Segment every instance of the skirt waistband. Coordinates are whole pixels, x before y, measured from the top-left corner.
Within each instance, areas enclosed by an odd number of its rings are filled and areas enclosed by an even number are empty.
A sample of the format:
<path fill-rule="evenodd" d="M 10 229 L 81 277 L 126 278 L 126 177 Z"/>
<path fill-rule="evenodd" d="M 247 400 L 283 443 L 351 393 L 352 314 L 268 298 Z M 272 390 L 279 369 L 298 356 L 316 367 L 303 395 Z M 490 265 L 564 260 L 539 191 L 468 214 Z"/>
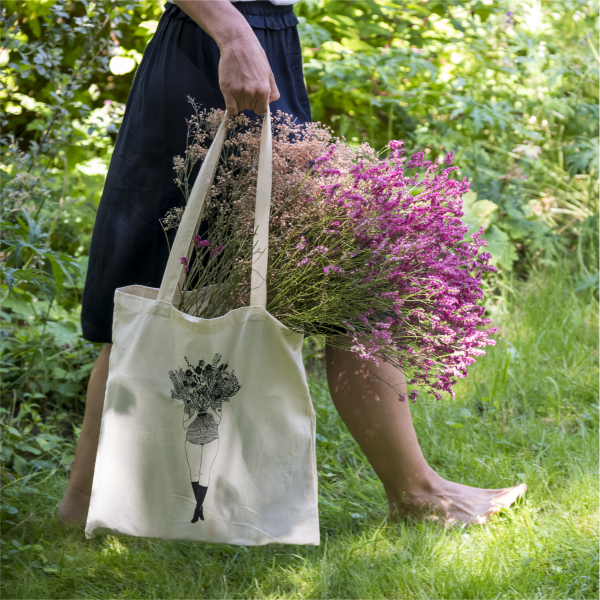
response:
<path fill-rule="evenodd" d="M 235 7 L 246 19 L 252 27 L 260 29 L 280 30 L 296 26 L 299 22 L 293 11 L 293 5 L 275 5 L 267 0 L 259 0 L 250 2 L 236 2 L 232 3 Z M 184 11 L 174 4 L 168 3 L 165 8 L 165 14 L 170 17 L 195 22 Z"/>

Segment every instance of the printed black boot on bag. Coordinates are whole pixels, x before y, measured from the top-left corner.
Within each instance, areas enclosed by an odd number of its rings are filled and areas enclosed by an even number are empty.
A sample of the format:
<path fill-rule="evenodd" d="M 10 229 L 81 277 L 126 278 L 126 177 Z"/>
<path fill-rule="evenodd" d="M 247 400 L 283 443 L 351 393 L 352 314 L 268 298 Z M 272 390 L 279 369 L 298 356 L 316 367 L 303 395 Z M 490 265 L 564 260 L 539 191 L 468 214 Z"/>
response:
<path fill-rule="evenodd" d="M 191 483 L 196 501 L 198 501 L 199 487 L 199 482 L 192 481 Z M 191 522 L 193 523 L 197 522 L 198 518 L 197 513 L 197 507 L 196 507 L 193 518 Z"/>
<path fill-rule="evenodd" d="M 199 517 L 202 521 L 204 520 L 203 511 L 203 502 L 207 492 L 207 487 L 199 485 L 198 489 L 197 500 L 197 504 L 196 508 L 192 522 L 196 523 Z"/>

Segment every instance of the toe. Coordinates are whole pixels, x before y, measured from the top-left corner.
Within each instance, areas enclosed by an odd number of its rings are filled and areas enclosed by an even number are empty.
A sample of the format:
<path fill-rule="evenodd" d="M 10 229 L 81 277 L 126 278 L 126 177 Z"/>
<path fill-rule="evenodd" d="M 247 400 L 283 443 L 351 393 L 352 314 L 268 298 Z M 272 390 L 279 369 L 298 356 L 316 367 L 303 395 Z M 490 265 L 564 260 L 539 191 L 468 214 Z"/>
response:
<path fill-rule="evenodd" d="M 521 484 L 504 490 L 492 499 L 492 503 L 494 506 L 507 507 L 513 504 L 516 500 L 524 495 L 527 490 L 527 487 L 525 483 Z"/>

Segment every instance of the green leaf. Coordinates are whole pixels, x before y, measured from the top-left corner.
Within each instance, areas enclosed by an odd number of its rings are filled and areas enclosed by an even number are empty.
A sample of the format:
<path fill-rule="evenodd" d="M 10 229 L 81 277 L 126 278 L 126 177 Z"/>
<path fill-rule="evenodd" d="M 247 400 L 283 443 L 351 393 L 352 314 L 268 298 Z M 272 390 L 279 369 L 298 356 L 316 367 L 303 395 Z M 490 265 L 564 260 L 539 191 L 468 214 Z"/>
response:
<path fill-rule="evenodd" d="M 60 569 L 59 565 L 55 564 L 53 564 L 51 565 L 43 568 L 44 572 L 51 574 L 57 573 L 61 570 Z"/>
<path fill-rule="evenodd" d="M 600 145 L 597 137 L 591 140 L 581 136 L 577 136 L 571 152 L 567 154 L 565 161 L 569 166 L 572 173 L 583 173 L 599 163 L 600 159 Z"/>
<path fill-rule="evenodd" d="M 579 280 L 574 289 L 575 292 L 582 291 L 588 289 L 599 289 L 599 272 L 594 272 L 596 273 L 581 274 Z"/>
<path fill-rule="evenodd" d="M 64 346 L 66 345 L 75 346 L 80 338 L 80 332 L 77 324 L 71 321 L 64 320 L 59 322 L 48 322 L 46 326 L 46 331 L 54 338 L 55 342 L 58 346 Z M 58 379 L 62 379 L 66 376 L 67 372 L 60 368 L 57 367 L 55 375 Z"/>
<path fill-rule="evenodd" d="M 0 508 L 0 510 L 5 512 L 9 514 L 16 514 L 19 512 L 18 509 L 15 508 L 9 505 L 1 505 Z"/>
<path fill-rule="evenodd" d="M 473 13 L 479 16 L 482 22 L 486 22 L 490 15 L 492 11 L 488 8 L 483 5 L 479 5 L 474 8 Z"/>
<path fill-rule="evenodd" d="M 488 243 L 488 248 L 485 250 L 490 253 L 492 257 L 489 264 L 499 265 L 507 271 L 511 271 L 514 263 L 518 257 L 514 246 L 510 241 L 509 236 L 496 225 L 492 225 L 491 229 L 485 233 L 485 238 Z"/>
<path fill-rule="evenodd" d="M 43 272 L 38 269 L 23 269 L 7 267 L 2 261 L 0 264 L 0 278 L 6 281 L 9 293 L 17 286 L 21 283 L 25 283 L 33 285 L 41 290 L 50 302 L 55 292 L 55 286 L 54 281 Z"/>
<path fill-rule="evenodd" d="M 41 455 L 41 450 L 33 447 L 27 444 L 23 444 L 25 445 L 20 445 L 18 446 L 19 450 L 27 452 L 34 454 L 38 456 Z"/>
<path fill-rule="evenodd" d="M 471 235 L 476 232 L 482 227 L 486 230 L 489 226 L 493 215 L 499 207 L 495 203 L 488 200 L 477 200 L 477 195 L 473 192 L 469 192 L 463 196 L 463 205 L 462 209 L 464 214 L 461 219 L 463 223 L 470 227 L 464 239 L 471 239 Z"/>
<path fill-rule="evenodd" d="M 22 434 L 12 426 L 8 426 L 8 431 L 13 435 L 19 438 L 22 438 Z"/>

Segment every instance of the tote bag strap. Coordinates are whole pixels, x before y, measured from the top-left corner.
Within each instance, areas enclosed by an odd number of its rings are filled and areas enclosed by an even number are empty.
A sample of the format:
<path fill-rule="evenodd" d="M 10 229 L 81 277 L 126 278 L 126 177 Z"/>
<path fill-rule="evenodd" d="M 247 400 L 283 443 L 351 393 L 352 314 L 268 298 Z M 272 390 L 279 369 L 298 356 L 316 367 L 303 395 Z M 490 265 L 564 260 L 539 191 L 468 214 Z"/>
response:
<path fill-rule="evenodd" d="M 197 231 L 204 213 L 206 201 L 214 176 L 226 135 L 228 114 L 227 112 L 208 151 L 192 189 L 167 262 L 157 299 L 173 303 L 178 297 L 185 278 L 185 266 L 181 262 L 182 257 L 189 259 L 192 241 Z M 261 137 L 257 179 L 257 189 L 255 213 L 255 236 L 252 257 L 253 264 L 251 278 L 251 288 L 250 305 L 266 308 L 267 294 L 266 283 L 268 260 L 268 239 L 272 178 L 272 142 L 270 114 L 268 110 L 264 115 Z"/>
<path fill-rule="evenodd" d="M 272 139 L 270 114 L 268 109 L 264 116 L 261 137 L 258 166 L 254 229 L 255 233 L 252 260 L 250 306 L 258 306 L 266 308 L 267 302 L 267 278 L 268 256 L 269 224 L 272 187 Z"/>

